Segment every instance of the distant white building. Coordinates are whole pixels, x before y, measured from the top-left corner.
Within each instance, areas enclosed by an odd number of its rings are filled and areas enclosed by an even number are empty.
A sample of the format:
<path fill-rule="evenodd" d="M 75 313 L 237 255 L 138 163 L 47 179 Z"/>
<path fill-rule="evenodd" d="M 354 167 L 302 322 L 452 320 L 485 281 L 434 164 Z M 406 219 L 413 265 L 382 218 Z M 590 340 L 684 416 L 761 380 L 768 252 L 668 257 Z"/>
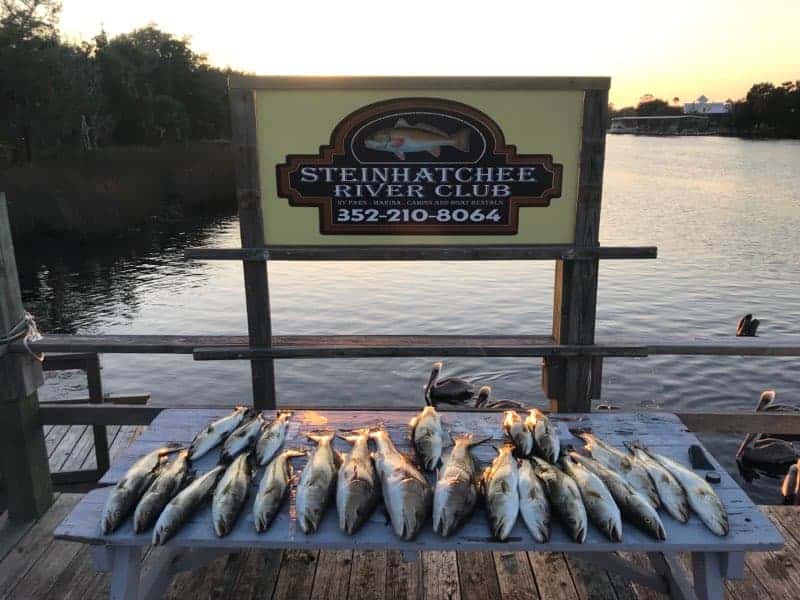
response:
<path fill-rule="evenodd" d="M 701 95 L 695 102 L 689 103 L 685 103 L 683 109 L 683 113 L 689 115 L 699 114 L 700 115 L 722 115 L 730 113 L 730 104 L 726 102 L 709 102 L 707 97 Z"/>

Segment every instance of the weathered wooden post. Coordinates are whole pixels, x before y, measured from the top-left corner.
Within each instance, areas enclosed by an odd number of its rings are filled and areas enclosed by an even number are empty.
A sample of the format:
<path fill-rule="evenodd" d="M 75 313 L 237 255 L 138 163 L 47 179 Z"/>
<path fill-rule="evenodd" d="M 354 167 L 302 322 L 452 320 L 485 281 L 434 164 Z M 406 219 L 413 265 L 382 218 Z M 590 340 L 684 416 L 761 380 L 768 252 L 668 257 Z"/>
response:
<path fill-rule="evenodd" d="M 9 515 L 13 521 L 22 521 L 41 516 L 52 503 L 52 488 L 47 453 L 42 426 L 40 421 L 37 389 L 43 382 L 41 364 L 30 355 L 8 353 L 6 344 L 1 344 L 23 328 L 25 313 L 22 303 L 5 195 L 0 193 L 0 462 L 6 483 Z"/>
<path fill-rule="evenodd" d="M 587 90 L 584 103 L 575 232 L 575 244 L 577 248 L 599 246 L 599 227 L 605 146 L 605 132 L 608 97 L 608 90 Z M 594 344 L 599 260 L 556 261 L 553 321 L 553 337 L 556 344 Z M 545 392 L 550 400 L 552 410 L 564 412 L 588 412 L 591 408 L 592 376 L 602 377 L 598 362 L 592 369 L 592 357 L 551 358 L 546 361 L 547 381 Z"/>

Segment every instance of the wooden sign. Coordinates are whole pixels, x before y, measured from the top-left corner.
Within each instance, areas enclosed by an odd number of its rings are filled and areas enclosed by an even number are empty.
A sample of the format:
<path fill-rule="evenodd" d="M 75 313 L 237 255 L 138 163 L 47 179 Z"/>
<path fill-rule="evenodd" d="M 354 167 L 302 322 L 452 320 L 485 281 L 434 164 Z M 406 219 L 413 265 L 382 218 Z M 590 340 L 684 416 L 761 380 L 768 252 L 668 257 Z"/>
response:
<path fill-rule="evenodd" d="M 235 78 L 230 84 L 233 90 L 253 90 L 262 224 L 266 246 L 483 245 L 546 245 L 575 243 L 576 216 L 585 91 L 609 87 L 606 78 Z"/>

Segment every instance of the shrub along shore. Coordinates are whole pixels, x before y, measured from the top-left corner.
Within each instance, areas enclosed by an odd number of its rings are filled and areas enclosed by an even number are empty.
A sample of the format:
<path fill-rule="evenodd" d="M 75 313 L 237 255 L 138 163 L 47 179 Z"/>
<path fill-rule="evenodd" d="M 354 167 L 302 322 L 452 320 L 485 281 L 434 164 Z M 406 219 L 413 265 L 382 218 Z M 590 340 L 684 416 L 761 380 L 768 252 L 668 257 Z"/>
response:
<path fill-rule="evenodd" d="M 236 208 L 233 165 L 229 142 L 191 142 L 184 144 L 172 144 L 155 147 L 135 146 L 102 148 L 81 157 L 45 159 L 0 169 L 0 191 L 6 192 L 14 240 L 19 241 L 42 234 L 73 239 L 89 239 L 116 236 L 158 218 L 174 218 L 182 215 L 232 210 Z"/>

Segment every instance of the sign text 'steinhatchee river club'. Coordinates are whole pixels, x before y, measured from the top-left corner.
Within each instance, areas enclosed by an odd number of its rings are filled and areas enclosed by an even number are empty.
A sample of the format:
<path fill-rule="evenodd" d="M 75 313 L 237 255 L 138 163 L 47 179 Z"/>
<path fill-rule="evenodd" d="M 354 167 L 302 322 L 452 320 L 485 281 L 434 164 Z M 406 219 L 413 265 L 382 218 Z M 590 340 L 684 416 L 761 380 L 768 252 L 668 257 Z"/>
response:
<path fill-rule="evenodd" d="M 407 98 L 380 102 L 361 108 L 342 120 L 332 133 L 330 145 L 322 147 L 318 155 L 289 155 L 285 163 L 277 166 L 278 196 L 289 199 L 291 205 L 320 207 L 320 233 L 475 234 L 516 234 L 520 207 L 549 206 L 550 200 L 561 195 L 562 165 L 553 163 L 551 155 L 518 155 L 514 145 L 507 145 L 500 127 L 485 114 L 461 103 L 434 98 Z"/>

